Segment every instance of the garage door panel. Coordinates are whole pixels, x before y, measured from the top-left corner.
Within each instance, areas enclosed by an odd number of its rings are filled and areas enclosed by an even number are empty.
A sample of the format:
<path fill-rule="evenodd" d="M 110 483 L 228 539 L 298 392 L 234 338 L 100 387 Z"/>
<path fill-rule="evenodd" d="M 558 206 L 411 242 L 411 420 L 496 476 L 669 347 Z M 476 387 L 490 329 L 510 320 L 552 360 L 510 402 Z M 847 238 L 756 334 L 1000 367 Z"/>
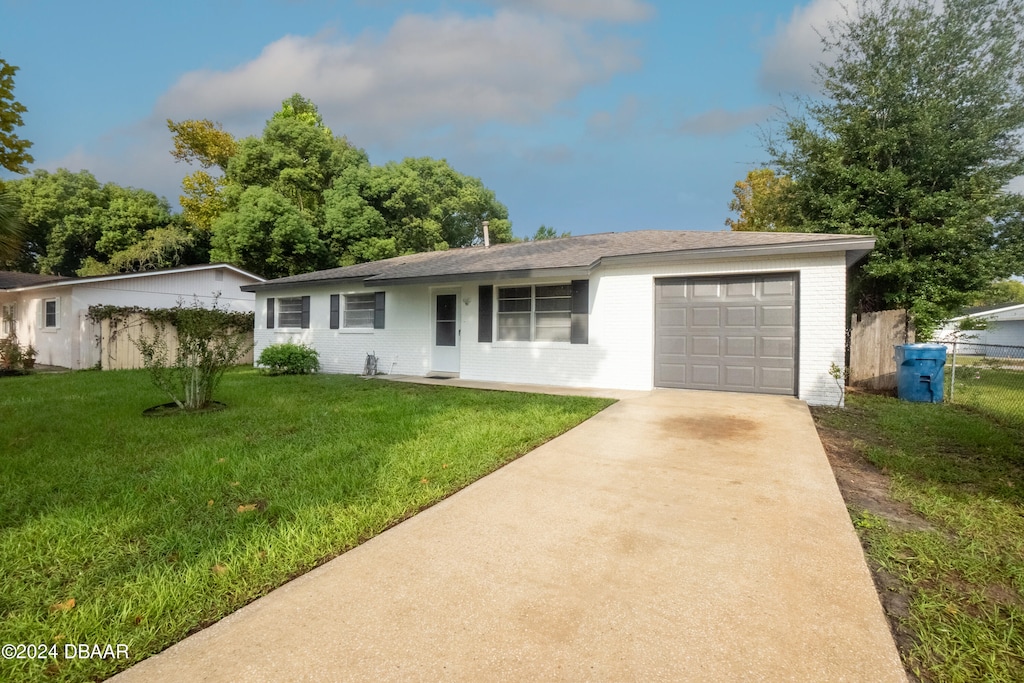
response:
<path fill-rule="evenodd" d="M 693 336 L 691 339 L 691 354 L 695 356 L 719 356 L 721 351 L 720 338 L 716 336 L 712 337 L 708 336 Z"/>
<path fill-rule="evenodd" d="M 756 367 L 743 365 L 739 366 L 727 365 L 725 368 L 725 387 L 729 389 L 744 390 L 753 390 L 756 386 Z"/>
<path fill-rule="evenodd" d="M 695 385 L 701 385 L 705 387 L 717 387 L 721 382 L 721 377 L 720 368 L 717 364 L 713 365 L 699 364 L 693 364 L 691 367 L 691 383 Z"/>
<path fill-rule="evenodd" d="M 756 338 L 752 336 L 727 336 L 725 339 L 725 356 L 732 358 L 739 357 L 754 358 L 756 355 Z"/>
<path fill-rule="evenodd" d="M 761 349 L 759 355 L 760 358 L 792 359 L 794 355 L 794 341 L 792 337 L 760 337 L 760 343 Z"/>
<path fill-rule="evenodd" d="M 685 280 L 664 280 L 659 283 L 658 301 L 686 301 L 688 298 L 688 286 Z"/>
<path fill-rule="evenodd" d="M 692 287 L 692 296 L 694 300 L 720 299 L 721 294 L 721 283 L 716 281 L 712 282 L 705 280 L 698 280 L 693 282 Z"/>
<path fill-rule="evenodd" d="M 792 327 L 795 321 L 795 307 L 791 305 L 783 306 L 770 306 L 766 305 L 761 307 L 762 313 L 761 325 L 768 327 Z"/>
<path fill-rule="evenodd" d="M 764 298 L 773 297 L 795 298 L 795 281 L 793 277 L 788 275 L 763 276 L 763 294 Z"/>
<path fill-rule="evenodd" d="M 725 286 L 725 296 L 728 298 L 741 298 L 748 299 L 755 296 L 755 288 L 756 284 L 754 278 L 745 278 L 743 279 L 726 281 Z"/>
<path fill-rule="evenodd" d="M 684 335 L 677 336 L 663 337 L 661 348 L 661 353 L 667 355 L 675 355 L 684 356 L 687 354 L 688 342 L 688 337 Z"/>
<path fill-rule="evenodd" d="M 701 306 L 692 308 L 691 321 L 692 327 L 719 327 L 721 323 L 721 319 L 720 310 L 718 306 L 712 307 Z"/>
<path fill-rule="evenodd" d="M 686 327 L 689 310 L 685 308 L 674 306 L 665 306 L 662 310 L 662 314 L 659 320 L 659 327 Z"/>
<path fill-rule="evenodd" d="M 687 365 L 684 363 L 679 363 L 665 362 L 660 367 L 664 377 L 663 381 L 666 382 L 666 386 L 681 386 L 687 383 Z"/>
<path fill-rule="evenodd" d="M 728 327 L 754 327 L 756 324 L 756 308 L 753 306 L 728 306 L 726 309 L 726 320 L 725 325 Z"/>
<path fill-rule="evenodd" d="M 797 282 L 794 274 L 683 278 L 656 281 L 655 385 L 667 387 L 742 391 L 794 395 L 796 387 L 797 313 Z"/>
<path fill-rule="evenodd" d="M 761 367 L 761 385 L 765 390 L 774 389 L 780 391 L 791 391 L 794 383 L 794 372 L 792 368 L 773 368 Z"/>

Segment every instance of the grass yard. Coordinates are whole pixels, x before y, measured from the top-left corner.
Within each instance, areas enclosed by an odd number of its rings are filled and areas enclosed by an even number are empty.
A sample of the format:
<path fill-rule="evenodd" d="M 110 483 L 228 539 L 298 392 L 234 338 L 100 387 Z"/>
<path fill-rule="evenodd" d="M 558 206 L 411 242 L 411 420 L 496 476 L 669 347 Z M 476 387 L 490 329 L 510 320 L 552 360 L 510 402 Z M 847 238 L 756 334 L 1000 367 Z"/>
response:
<path fill-rule="evenodd" d="M 249 369 L 228 372 L 215 398 L 229 405 L 222 412 L 154 418 L 142 417 L 142 410 L 166 401 L 142 371 L 95 372 L 4 378 L 0 387 L 0 643 L 56 645 L 60 656 L 33 660 L 0 658 L 0 680 L 98 680 L 154 653 L 443 498 L 600 411 L 612 401 L 390 383 L 343 376 L 264 377 Z M 64 644 L 127 644 L 131 660 L 65 659 Z"/>
<path fill-rule="evenodd" d="M 956 389 L 952 396 L 953 402 L 970 406 L 1009 424 L 1024 426 L 1024 361 L 1017 359 L 983 358 L 958 355 L 956 373 Z M 947 364 L 945 396 L 950 398 L 951 369 Z"/>
<path fill-rule="evenodd" d="M 814 415 L 851 511 L 896 634 L 908 672 L 926 681 L 1024 681 L 1024 435 L 1021 430 L 960 406 L 905 403 L 887 397 L 851 395 L 846 409 L 815 408 Z M 859 458 L 877 476 L 887 475 L 887 500 L 857 499 L 856 488 L 843 485 Z M 906 506 L 906 515 L 899 514 L 892 506 Z"/>

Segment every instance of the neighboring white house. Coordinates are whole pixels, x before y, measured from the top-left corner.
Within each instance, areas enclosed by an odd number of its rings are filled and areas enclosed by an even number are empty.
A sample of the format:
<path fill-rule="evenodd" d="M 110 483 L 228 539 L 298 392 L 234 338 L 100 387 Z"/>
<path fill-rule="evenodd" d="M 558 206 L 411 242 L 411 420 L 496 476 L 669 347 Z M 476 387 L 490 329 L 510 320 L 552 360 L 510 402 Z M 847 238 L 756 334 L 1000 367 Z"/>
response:
<path fill-rule="evenodd" d="M 656 387 L 727 390 L 795 395 L 813 404 L 835 404 L 841 393 L 828 373 L 832 363 L 844 365 L 846 269 L 873 249 L 873 237 L 790 233 L 641 231 L 592 235 L 429 252 L 273 280 L 242 288 L 256 294 L 256 354 L 271 343 L 301 341 L 318 349 L 322 370 L 337 373 L 361 373 L 368 353 L 377 355 L 381 372 L 422 376 L 434 374 L 478 380 L 568 386 L 646 390 Z"/>
<path fill-rule="evenodd" d="M 100 359 L 100 353 L 96 343 L 99 327 L 85 317 L 91 305 L 137 306 L 147 308 L 170 308 L 181 302 L 187 305 L 196 300 L 209 307 L 216 298 L 219 306 L 240 311 L 254 311 L 254 294 L 240 290 L 242 286 L 263 282 L 263 278 L 227 264 L 205 264 L 153 271 L 81 278 L 65 278 L 0 271 L 0 337 L 15 332 L 22 346 L 32 345 L 37 351 L 37 363 L 78 369 L 91 367 Z"/>
<path fill-rule="evenodd" d="M 968 317 L 988 321 L 987 329 L 968 332 L 969 337 L 963 338 L 968 344 L 959 350 L 963 353 L 1001 357 L 1022 357 L 1022 348 L 1013 349 L 1007 347 L 1024 347 L 1024 304 L 1014 304 L 979 310 L 969 314 L 952 318 L 936 331 L 932 338 L 941 343 L 952 341 L 955 328 L 958 323 Z"/>

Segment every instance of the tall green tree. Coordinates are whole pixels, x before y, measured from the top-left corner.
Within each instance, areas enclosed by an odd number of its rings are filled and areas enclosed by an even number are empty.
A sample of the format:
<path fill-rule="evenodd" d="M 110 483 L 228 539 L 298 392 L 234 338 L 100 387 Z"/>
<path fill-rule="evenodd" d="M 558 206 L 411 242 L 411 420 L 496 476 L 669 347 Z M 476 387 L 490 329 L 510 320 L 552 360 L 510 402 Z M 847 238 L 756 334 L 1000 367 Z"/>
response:
<path fill-rule="evenodd" d="M 558 233 L 554 227 L 548 226 L 542 224 L 531 238 L 526 238 L 530 241 L 536 241 L 552 239 L 570 237 L 572 232 L 565 231 Z"/>
<path fill-rule="evenodd" d="M 308 219 L 307 215 L 273 188 L 254 185 L 243 191 L 235 207 L 224 213 L 214 222 L 211 260 L 229 262 L 270 278 L 309 272 L 322 266 L 324 262 L 324 250 L 315 226 Z"/>
<path fill-rule="evenodd" d="M 1024 303 L 1024 283 L 1014 280 L 1005 279 L 992 282 L 987 289 L 986 289 L 971 303 L 976 306 L 984 306 L 1000 304 L 1015 304 Z"/>
<path fill-rule="evenodd" d="M 772 168 L 760 168 L 749 171 L 745 179 L 735 182 L 733 196 L 728 208 L 738 214 L 737 219 L 727 218 L 725 222 L 732 231 L 783 231 L 792 230 L 793 219 L 789 214 L 789 206 L 783 199 L 792 181 L 787 175 L 777 175 Z"/>
<path fill-rule="evenodd" d="M 25 123 L 21 115 L 27 111 L 26 107 L 13 98 L 14 77 L 19 68 L 0 58 L 0 166 L 11 172 L 22 174 L 27 172 L 26 164 L 32 163 L 35 159 L 26 151 L 33 145 L 30 141 L 20 138 L 15 131 Z"/>
<path fill-rule="evenodd" d="M 1024 0 L 860 0 L 849 18 L 833 23 L 823 40 L 831 59 L 817 67 L 822 97 L 802 102 L 802 112 L 787 118 L 782 136 L 767 145 L 777 167 L 794 181 L 786 193 L 796 230 L 868 234 L 877 237 L 876 248 L 856 274 L 852 290 L 855 305 L 862 310 L 909 308 L 921 332 L 967 303 L 992 280 L 1024 265 L 1005 256 L 1019 248 L 1022 197 L 1004 192 L 1008 181 L 1024 172 Z"/>
<path fill-rule="evenodd" d="M 223 130 L 222 125 L 207 119 L 175 122 L 168 118 L 167 125 L 172 135 L 173 148 L 170 154 L 178 161 L 198 164 L 200 168 L 184 178 L 182 182 L 182 193 L 179 200 L 185 220 L 191 225 L 203 231 L 210 231 L 213 221 L 228 207 L 223 195 L 226 180 L 223 175 L 231 158 L 237 153 L 238 143 L 231 134 Z M 220 170 L 220 175 L 213 175 L 209 171 L 212 167 Z"/>
<path fill-rule="evenodd" d="M 26 107 L 14 99 L 14 75 L 19 69 L 0 58 L 0 167 L 14 173 L 27 173 L 26 164 L 31 163 L 35 160 L 27 151 L 33 143 L 19 137 L 15 132 L 23 123 L 22 114 L 27 111 Z M 24 236 L 24 226 L 19 216 L 17 197 L 4 187 L 4 183 L 0 180 L 0 262 L 10 261 L 17 258 Z"/>
<path fill-rule="evenodd" d="M 7 191 L 0 182 L 0 269 L 4 263 L 12 261 L 18 258 L 23 242 L 24 229 L 20 219 L 18 203 L 14 192 Z"/>
<path fill-rule="evenodd" d="M 511 242 L 512 234 L 507 209 L 480 180 L 457 172 L 446 161 L 427 158 L 408 158 L 402 161 L 374 167 L 351 167 L 325 195 L 326 208 L 325 241 L 343 264 L 379 259 L 402 254 L 467 246 L 482 239 L 482 222 L 488 220 L 491 241 Z"/>
<path fill-rule="evenodd" d="M 220 179 L 194 174 L 185 180 L 186 196 L 182 197 L 183 212 L 191 223 L 210 227 L 213 259 L 230 261 L 266 276 L 286 275 L 423 251 L 466 246 L 481 238 L 481 221 L 490 220 L 491 240 L 499 242 L 513 239 L 507 209 L 481 181 L 454 171 L 445 161 L 419 157 L 372 167 L 366 153 L 329 129 L 313 102 L 296 93 L 267 121 L 261 135 L 234 141 L 233 149 L 222 136 L 219 125 L 209 121 L 169 123 L 175 135 L 175 157 L 211 168 L 215 165 L 225 171 Z M 229 149 L 230 157 L 216 154 Z"/>
<path fill-rule="evenodd" d="M 101 185 L 89 171 L 71 172 L 63 168 L 53 173 L 38 168 L 31 176 L 9 182 L 7 186 L 19 205 L 19 216 L 24 226 L 24 243 L 16 255 L 0 266 L 21 271 L 63 275 L 87 275 L 133 270 L 137 267 L 163 267 L 181 264 L 174 255 L 191 262 L 206 255 L 168 246 L 174 237 L 179 245 L 195 246 L 195 239 L 181 226 L 176 226 L 167 201 L 146 190 L 122 187 L 112 183 Z M 138 259 L 139 245 L 156 241 L 161 245 L 163 257 Z M 173 228 L 173 233 L 149 234 L 156 230 Z"/>

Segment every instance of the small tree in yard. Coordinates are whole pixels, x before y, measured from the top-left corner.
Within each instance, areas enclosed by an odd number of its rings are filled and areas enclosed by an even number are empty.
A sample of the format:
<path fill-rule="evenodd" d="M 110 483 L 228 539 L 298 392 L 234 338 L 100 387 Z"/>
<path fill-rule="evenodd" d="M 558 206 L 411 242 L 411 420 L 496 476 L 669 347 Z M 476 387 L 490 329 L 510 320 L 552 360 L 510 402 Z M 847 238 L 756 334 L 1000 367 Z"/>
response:
<path fill-rule="evenodd" d="M 152 337 L 141 336 L 131 340 L 139 351 L 155 385 L 167 394 L 180 409 L 187 410 L 201 409 L 211 404 L 213 393 L 227 368 L 237 363 L 253 346 L 246 336 L 253 324 L 252 313 L 241 313 L 219 308 L 216 303 L 208 310 L 197 302 L 190 306 L 181 305 L 161 311 L 148 311 L 146 316 L 156 329 Z M 167 338 L 166 331 L 168 324 L 176 329 L 178 339 L 177 348 L 172 357 Z"/>

